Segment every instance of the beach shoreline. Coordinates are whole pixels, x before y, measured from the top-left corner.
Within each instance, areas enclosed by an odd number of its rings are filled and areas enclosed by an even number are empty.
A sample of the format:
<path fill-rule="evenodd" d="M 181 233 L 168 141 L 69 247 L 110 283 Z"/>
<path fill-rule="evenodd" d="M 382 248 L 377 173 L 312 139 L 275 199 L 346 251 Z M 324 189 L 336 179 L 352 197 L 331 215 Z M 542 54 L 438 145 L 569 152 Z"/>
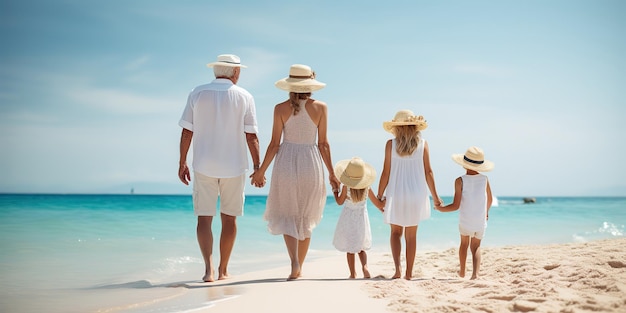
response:
<path fill-rule="evenodd" d="M 204 312 L 208 313 L 235 312 L 322 312 L 326 311 L 397 312 L 626 312 L 626 237 L 578 243 L 493 247 L 483 248 L 480 278 L 471 281 L 471 254 L 468 258 L 468 274 L 464 279 L 458 276 L 458 249 L 450 249 L 439 251 L 417 251 L 413 280 L 389 279 L 394 270 L 390 253 L 376 253 L 369 255 L 369 267 L 373 279 L 362 279 L 360 271 L 357 279 L 348 279 L 348 271 L 344 254 L 317 259 L 305 264 L 302 278 L 288 283 L 285 279 L 290 270 L 288 266 L 240 274 L 230 279 L 211 283 L 188 282 L 172 286 L 186 289 L 185 293 L 173 300 L 135 308 L 123 312 Z"/>

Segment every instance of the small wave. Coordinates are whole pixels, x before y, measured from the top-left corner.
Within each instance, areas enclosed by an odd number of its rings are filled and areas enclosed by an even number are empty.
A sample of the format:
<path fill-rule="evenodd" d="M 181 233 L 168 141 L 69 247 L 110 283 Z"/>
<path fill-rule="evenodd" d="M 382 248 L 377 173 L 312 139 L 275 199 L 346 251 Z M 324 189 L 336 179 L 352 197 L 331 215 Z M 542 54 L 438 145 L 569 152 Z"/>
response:
<path fill-rule="evenodd" d="M 575 242 L 585 242 L 591 240 L 603 239 L 607 239 L 617 237 L 623 237 L 625 233 L 625 225 L 616 225 L 610 222 L 604 221 L 600 227 L 593 231 L 588 231 L 581 234 L 575 234 L 571 236 Z"/>
<path fill-rule="evenodd" d="M 97 286 L 90 289 L 119 289 L 128 288 L 139 289 L 157 287 L 147 280 L 139 280 L 137 281 L 127 282 L 125 283 L 113 284 Z"/>
<path fill-rule="evenodd" d="M 614 224 L 607 222 L 603 222 L 603 226 L 598 229 L 598 233 L 609 234 L 616 237 L 623 236 L 624 236 L 624 225 L 618 226 Z"/>

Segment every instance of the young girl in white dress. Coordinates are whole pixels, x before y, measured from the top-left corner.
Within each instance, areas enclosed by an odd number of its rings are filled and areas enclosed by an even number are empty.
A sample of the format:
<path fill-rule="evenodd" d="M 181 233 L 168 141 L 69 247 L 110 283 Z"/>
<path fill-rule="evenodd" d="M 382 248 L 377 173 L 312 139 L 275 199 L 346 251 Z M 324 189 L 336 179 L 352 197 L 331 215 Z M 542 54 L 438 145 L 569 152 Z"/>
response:
<path fill-rule="evenodd" d="M 337 223 L 333 241 L 333 245 L 340 251 L 347 253 L 347 261 L 350 272 L 350 279 L 356 278 L 355 261 L 355 254 L 358 254 L 361 263 L 364 278 L 370 278 L 370 274 L 367 266 L 367 255 L 365 251 L 370 249 L 372 240 L 370 225 L 367 210 L 367 199 L 368 197 L 377 208 L 382 211 L 384 202 L 376 198 L 373 192 L 369 187 L 376 178 L 376 173 L 374 169 L 371 165 L 364 162 L 361 158 L 356 157 L 348 160 L 343 160 L 337 163 L 334 169 L 335 174 L 343 185 L 340 194 L 338 189 L 334 189 L 333 192 L 337 204 L 344 205 L 340 216 Z"/>
<path fill-rule="evenodd" d="M 391 226 L 390 243 L 395 268 L 395 272 L 392 278 L 401 278 L 400 252 L 402 248 L 401 239 L 404 233 L 406 248 L 406 266 L 405 279 L 412 279 L 413 265 L 415 258 L 417 243 L 417 231 L 419 222 L 428 219 L 430 215 L 430 209 L 429 190 L 435 205 L 442 205 L 442 201 L 439 197 L 435 187 L 434 175 L 430 165 L 428 144 L 421 136 L 421 131 L 427 128 L 427 123 L 422 116 L 415 116 L 411 110 L 402 110 L 397 112 L 393 120 L 384 122 L 382 127 L 396 138 L 387 141 L 385 149 L 385 158 L 377 195 L 380 200 L 385 194 L 384 221 Z"/>

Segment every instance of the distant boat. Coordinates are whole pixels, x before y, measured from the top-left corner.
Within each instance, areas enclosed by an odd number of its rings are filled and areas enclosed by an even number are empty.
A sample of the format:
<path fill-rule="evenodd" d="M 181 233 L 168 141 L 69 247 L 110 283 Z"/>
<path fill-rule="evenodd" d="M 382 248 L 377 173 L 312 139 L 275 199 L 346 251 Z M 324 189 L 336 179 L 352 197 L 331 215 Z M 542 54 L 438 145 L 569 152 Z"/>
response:
<path fill-rule="evenodd" d="M 131 188 L 130 193 L 131 195 L 134 194 L 134 188 Z"/>
<path fill-rule="evenodd" d="M 536 203 L 536 198 L 532 197 L 525 197 L 524 199 L 523 197 L 523 202 L 526 204 L 532 203 Z"/>

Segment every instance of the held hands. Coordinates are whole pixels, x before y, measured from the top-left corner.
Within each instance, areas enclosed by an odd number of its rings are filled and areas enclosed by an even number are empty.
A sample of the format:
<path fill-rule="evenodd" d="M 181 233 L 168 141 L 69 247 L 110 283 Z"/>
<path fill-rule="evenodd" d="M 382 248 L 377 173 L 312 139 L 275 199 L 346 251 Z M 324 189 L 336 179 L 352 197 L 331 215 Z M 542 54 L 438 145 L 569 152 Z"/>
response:
<path fill-rule="evenodd" d="M 439 197 L 434 201 L 434 207 L 437 211 L 441 211 L 444 205 L 444 204 L 443 200 Z"/>
<path fill-rule="evenodd" d="M 383 213 L 384 213 L 384 208 L 386 204 L 386 198 L 387 197 L 383 196 L 379 198 L 379 205 L 376 205 L 377 208 Z"/>
<path fill-rule="evenodd" d="M 334 175 L 330 175 L 329 180 L 330 178 L 330 182 L 332 189 L 333 190 L 339 190 L 341 186 L 341 184 L 337 177 Z"/>
<path fill-rule="evenodd" d="M 260 170 L 256 170 L 250 175 L 251 181 L 251 185 L 253 185 L 256 187 L 260 188 L 264 187 L 266 183 L 266 179 L 263 172 L 259 171 Z"/>

